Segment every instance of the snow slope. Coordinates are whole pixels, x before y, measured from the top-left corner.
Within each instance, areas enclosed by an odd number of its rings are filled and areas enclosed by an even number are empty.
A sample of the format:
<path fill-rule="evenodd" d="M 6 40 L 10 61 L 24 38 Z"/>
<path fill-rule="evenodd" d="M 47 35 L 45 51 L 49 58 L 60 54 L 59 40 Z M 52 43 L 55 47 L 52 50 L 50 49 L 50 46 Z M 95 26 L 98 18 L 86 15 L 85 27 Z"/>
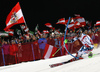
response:
<path fill-rule="evenodd" d="M 100 72 L 100 55 L 97 55 L 92 58 L 88 58 L 87 55 L 82 56 L 85 58 L 85 59 L 77 61 L 62 65 L 57 67 L 51 68 L 48 66 L 51 64 L 53 64 L 61 62 L 66 61 L 72 58 L 70 55 L 66 55 L 66 56 L 57 57 L 49 59 L 36 61 L 26 62 L 25 62 L 18 64 L 13 65 L 5 66 L 0 67 L 0 72 Z M 93 50 L 94 55 L 96 53 L 100 53 L 100 48 Z"/>

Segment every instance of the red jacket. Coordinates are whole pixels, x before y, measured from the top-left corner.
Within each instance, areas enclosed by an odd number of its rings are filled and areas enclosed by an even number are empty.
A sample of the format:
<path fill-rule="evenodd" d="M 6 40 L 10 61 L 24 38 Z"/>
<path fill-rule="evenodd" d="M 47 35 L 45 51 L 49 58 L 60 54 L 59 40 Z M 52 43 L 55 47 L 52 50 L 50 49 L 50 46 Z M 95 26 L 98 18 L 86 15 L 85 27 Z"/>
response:
<path fill-rule="evenodd" d="M 17 44 L 11 44 L 10 47 L 10 55 L 14 55 L 18 52 L 18 48 Z"/>

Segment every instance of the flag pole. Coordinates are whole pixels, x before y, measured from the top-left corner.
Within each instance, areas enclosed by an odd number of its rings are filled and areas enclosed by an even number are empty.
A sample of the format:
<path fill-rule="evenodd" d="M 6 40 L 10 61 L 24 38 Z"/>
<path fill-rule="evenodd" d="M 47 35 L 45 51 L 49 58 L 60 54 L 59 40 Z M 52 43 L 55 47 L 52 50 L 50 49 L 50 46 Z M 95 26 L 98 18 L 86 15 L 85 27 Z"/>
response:
<path fill-rule="evenodd" d="M 22 28 L 21 29 L 24 35 L 24 32 Z M 21 28 L 21 25 L 20 26 Z"/>

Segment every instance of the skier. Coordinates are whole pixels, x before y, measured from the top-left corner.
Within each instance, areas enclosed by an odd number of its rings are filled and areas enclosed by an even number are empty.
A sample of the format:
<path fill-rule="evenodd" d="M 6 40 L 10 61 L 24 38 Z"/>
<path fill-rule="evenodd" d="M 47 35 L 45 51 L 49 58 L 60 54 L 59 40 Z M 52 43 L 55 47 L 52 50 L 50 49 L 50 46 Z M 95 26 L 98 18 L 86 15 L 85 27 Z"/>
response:
<path fill-rule="evenodd" d="M 82 32 L 81 28 L 77 33 L 77 36 L 70 41 L 74 42 L 79 39 L 82 43 L 83 45 L 76 54 L 76 58 L 73 58 L 67 61 L 59 63 L 49 65 L 51 68 L 61 65 L 72 62 L 73 61 L 80 60 L 78 59 L 83 59 L 82 56 L 84 54 L 88 54 L 88 56 L 92 56 L 93 55 L 91 51 L 92 51 L 94 47 L 93 42 L 89 35 L 87 35 L 83 33 Z"/>
<path fill-rule="evenodd" d="M 83 31 L 80 29 L 79 30 L 77 33 L 77 37 L 73 38 L 72 41 L 73 42 L 77 40 L 78 38 L 82 43 L 83 45 L 80 49 L 76 54 L 76 57 L 80 58 L 78 59 L 82 58 L 83 53 L 84 54 L 88 54 L 89 53 L 90 56 L 92 54 L 90 53 L 89 52 L 93 50 L 94 47 L 93 42 L 89 35 L 87 35 L 81 32 Z"/>

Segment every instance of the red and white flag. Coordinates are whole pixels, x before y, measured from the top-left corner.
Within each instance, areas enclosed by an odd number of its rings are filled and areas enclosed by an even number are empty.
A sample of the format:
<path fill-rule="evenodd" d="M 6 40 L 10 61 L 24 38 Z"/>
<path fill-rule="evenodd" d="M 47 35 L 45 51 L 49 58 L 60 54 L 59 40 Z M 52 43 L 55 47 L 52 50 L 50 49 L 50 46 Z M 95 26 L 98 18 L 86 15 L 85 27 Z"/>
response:
<path fill-rule="evenodd" d="M 97 21 L 95 25 L 96 26 L 100 26 L 100 21 Z"/>
<path fill-rule="evenodd" d="M 76 28 L 76 29 L 81 27 L 81 24 L 77 21 L 76 20 L 74 28 Z"/>
<path fill-rule="evenodd" d="M 61 20 L 60 18 L 56 24 L 64 24 L 65 26 L 65 18 L 61 18 Z"/>
<path fill-rule="evenodd" d="M 70 23 L 68 26 L 68 28 L 74 30 L 75 25 L 74 20 L 75 19 L 71 18 Z"/>
<path fill-rule="evenodd" d="M 38 29 L 37 32 L 41 37 L 42 35 L 42 34 Z"/>
<path fill-rule="evenodd" d="M 68 28 L 73 30 L 75 25 L 75 23 L 70 23 L 68 26 Z"/>
<path fill-rule="evenodd" d="M 29 32 L 29 28 L 27 27 L 25 27 L 24 30 L 25 32 Z"/>
<path fill-rule="evenodd" d="M 19 2 L 12 8 L 12 9 L 10 13 L 8 15 L 6 19 L 6 28 L 3 30 L 6 30 L 17 24 L 25 23 L 25 22 L 21 8 Z"/>
<path fill-rule="evenodd" d="M 29 28 L 26 26 L 25 25 L 21 25 L 21 27 L 25 32 L 29 32 Z"/>
<path fill-rule="evenodd" d="M 60 34 L 61 32 L 60 33 L 59 29 L 55 29 L 54 33 L 56 34 Z"/>
<path fill-rule="evenodd" d="M 43 30 L 44 35 L 45 34 L 49 33 L 49 31 L 47 30 Z"/>
<path fill-rule="evenodd" d="M 74 18 L 70 18 L 69 23 L 72 23 L 74 22 Z M 66 21 L 65 19 L 65 24 L 67 24 L 68 22 L 68 18 Z"/>
<path fill-rule="evenodd" d="M 85 25 L 84 26 L 86 25 L 85 19 L 82 17 L 75 17 L 74 20 L 78 21 L 81 25 L 81 26 Z"/>
<path fill-rule="evenodd" d="M 15 35 L 14 34 L 14 30 L 13 29 L 9 29 L 4 32 L 6 32 L 11 36 Z"/>
<path fill-rule="evenodd" d="M 21 29 L 24 29 L 26 27 L 23 23 L 21 26 Z"/>
<path fill-rule="evenodd" d="M 51 45 L 47 44 L 46 43 L 44 54 L 44 59 L 52 58 L 53 56 L 52 55 L 56 52 L 57 48 Z"/>
<path fill-rule="evenodd" d="M 73 14 L 77 17 L 80 17 L 80 14 Z"/>
<path fill-rule="evenodd" d="M 53 28 L 51 24 L 52 23 L 46 23 L 45 25 L 50 28 L 52 29 Z"/>

